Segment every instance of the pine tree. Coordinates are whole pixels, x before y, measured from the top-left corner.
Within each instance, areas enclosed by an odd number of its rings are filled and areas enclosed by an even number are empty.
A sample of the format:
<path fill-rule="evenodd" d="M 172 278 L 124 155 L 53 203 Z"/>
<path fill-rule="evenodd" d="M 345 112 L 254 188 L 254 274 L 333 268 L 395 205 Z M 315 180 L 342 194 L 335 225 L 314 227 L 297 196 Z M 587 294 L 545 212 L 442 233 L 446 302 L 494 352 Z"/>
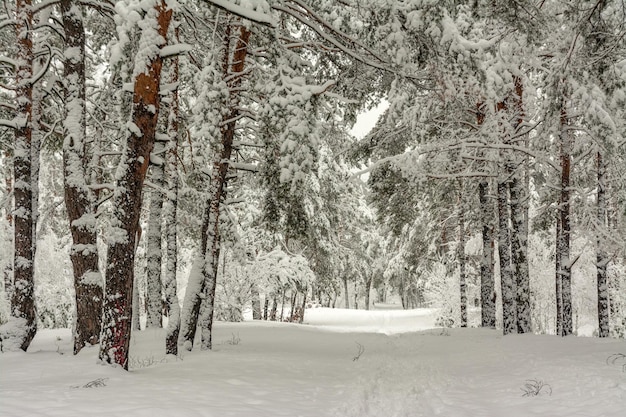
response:
<path fill-rule="evenodd" d="M 145 14 L 142 20 L 139 52 L 135 59 L 132 112 L 131 117 L 126 126 L 127 130 L 126 142 L 116 176 L 116 181 L 113 199 L 113 218 L 107 253 L 107 263 L 105 291 L 103 310 L 103 327 L 101 336 L 100 359 L 111 364 L 118 364 L 127 370 L 133 306 L 132 302 L 135 250 L 142 199 L 142 190 L 150 158 L 154 145 L 160 102 L 160 83 L 163 58 L 159 53 L 167 39 L 167 34 L 173 11 L 168 3 L 163 0 L 156 0 L 143 5 Z"/>
<path fill-rule="evenodd" d="M 97 229 L 95 213 L 95 197 L 87 182 L 88 177 L 87 166 L 90 160 L 87 150 L 86 129 L 86 115 L 85 30 L 83 24 L 81 6 L 73 0 L 65 0 L 60 3 L 66 51 L 64 65 L 64 100 L 65 104 L 63 156 L 65 191 L 65 201 L 73 244 L 70 256 L 73 265 L 76 306 L 76 322 L 74 332 L 74 354 L 78 353 L 85 345 L 98 343 L 101 326 L 103 287 L 103 280 L 98 266 Z"/>

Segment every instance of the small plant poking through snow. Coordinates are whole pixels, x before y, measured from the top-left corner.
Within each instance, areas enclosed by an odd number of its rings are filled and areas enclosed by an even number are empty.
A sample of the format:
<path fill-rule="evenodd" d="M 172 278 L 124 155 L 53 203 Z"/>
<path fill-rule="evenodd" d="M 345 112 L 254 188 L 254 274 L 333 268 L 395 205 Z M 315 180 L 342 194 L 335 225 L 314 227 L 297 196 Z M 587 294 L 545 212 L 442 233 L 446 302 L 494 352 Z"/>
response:
<path fill-rule="evenodd" d="M 546 394 L 551 396 L 552 392 L 552 389 L 550 385 L 546 383 L 541 380 L 536 380 L 526 380 L 524 385 L 521 389 L 523 392 L 523 397 L 532 397 Z"/>
<path fill-rule="evenodd" d="M 626 373 L 626 354 L 621 353 L 618 353 L 611 355 L 606 360 L 607 364 L 614 365 L 621 365 L 622 371 Z"/>
<path fill-rule="evenodd" d="M 109 378 L 98 378 L 85 384 L 81 386 L 72 386 L 71 388 L 77 389 L 80 388 L 87 388 L 102 387 L 106 386 L 106 382 Z"/>
<path fill-rule="evenodd" d="M 363 345 L 358 342 L 355 342 L 357 346 L 357 352 L 356 356 L 353 357 L 353 361 L 358 361 L 363 353 L 365 352 L 365 349 Z"/>
<path fill-rule="evenodd" d="M 165 358 L 157 359 L 153 356 L 141 358 L 130 356 L 129 359 L 129 367 L 131 370 L 138 369 L 146 368 L 154 365 L 159 363 L 163 363 L 168 360 Z"/>

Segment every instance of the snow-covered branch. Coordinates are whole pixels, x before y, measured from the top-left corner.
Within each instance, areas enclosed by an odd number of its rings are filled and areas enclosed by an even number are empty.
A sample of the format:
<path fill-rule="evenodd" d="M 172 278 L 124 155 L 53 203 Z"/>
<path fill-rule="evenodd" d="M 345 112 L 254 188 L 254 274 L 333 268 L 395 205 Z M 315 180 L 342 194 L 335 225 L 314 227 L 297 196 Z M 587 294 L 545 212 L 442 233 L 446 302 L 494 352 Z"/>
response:
<path fill-rule="evenodd" d="M 246 7 L 235 4 L 227 0 L 203 0 L 206 2 L 235 15 L 259 24 L 271 27 L 275 27 L 278 25 L 272 16 Z"/>

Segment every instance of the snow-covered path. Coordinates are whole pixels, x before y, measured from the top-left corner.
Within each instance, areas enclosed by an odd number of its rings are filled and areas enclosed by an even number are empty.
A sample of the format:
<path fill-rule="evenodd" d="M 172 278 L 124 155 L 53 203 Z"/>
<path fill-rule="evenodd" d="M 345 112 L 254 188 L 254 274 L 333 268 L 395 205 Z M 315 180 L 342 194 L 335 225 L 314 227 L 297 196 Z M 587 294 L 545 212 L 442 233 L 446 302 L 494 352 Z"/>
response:
<path fill-rule="evenodd" d="M 42 331 L 29 353 L 0 353 L 0 416 L 94 416 L 154 417 L 271 416 L 360 416 L 564 416 L 622 416 L 626 406 L 626 374 L 619 363 L 607 365 L 606 358 L 613 353 L 626 353 L 625 341 L 526 335 L 502 337 L 498 331 L 475 329 L 400 331 L 412 326 L 414 330 L 432 326 L 432 311 L 384 311 L 358 312 L 342 310 L 312 309 L 307 312 L 307 325 L 259 322 L 231 324 L 217 323 L 214 352 L 185 352 L 181 358 L 164 358 L 161 331 L 143 331 L 132 341 L 133 371 L 129 373 L 96 364 L 97 349 L 89 349 L 72 358 L 68 331 Z M 541 380 L 548 384 L 536 397 L 524 397 L 522 389 L 527 380 Z M 88 388 L 84 385 L 99 380 L 103 386 Z M 359 343 L 365 350 L 356 361 Z"/>

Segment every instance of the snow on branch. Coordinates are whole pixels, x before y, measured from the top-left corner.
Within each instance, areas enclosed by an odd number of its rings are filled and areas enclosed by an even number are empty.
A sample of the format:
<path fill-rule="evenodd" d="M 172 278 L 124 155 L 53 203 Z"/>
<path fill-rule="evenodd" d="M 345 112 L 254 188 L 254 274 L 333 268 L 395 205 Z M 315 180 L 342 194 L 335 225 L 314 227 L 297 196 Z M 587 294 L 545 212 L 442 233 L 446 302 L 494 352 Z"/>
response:
<path fill-rule="evenodd" d="M 233 14 L 259 24 L 272 27 L 277 27 L 277 22 L 270 15 L 239 5 L 233 3 L 227 0 L 204 0 L 204 1 Z"/>
<path fill-rule="evenodd" d="M 165 46 L 160 49 L 159 56 L 162 58 L 172 57 L 180 55 L 188 52 L 193 50 L 193 46 L 189 44 L 183 43 L 179 43 L 181 44 L 169 45 Z"/>
<path fill-rule="evenodd" d="M 234 162 L 230 162 L 229 165 L 231 168 L 244 171 L 254 172 L 258 172 L 260 170 L 259 169 L 258 165 L 254 164 L 246 163 Z"/>

